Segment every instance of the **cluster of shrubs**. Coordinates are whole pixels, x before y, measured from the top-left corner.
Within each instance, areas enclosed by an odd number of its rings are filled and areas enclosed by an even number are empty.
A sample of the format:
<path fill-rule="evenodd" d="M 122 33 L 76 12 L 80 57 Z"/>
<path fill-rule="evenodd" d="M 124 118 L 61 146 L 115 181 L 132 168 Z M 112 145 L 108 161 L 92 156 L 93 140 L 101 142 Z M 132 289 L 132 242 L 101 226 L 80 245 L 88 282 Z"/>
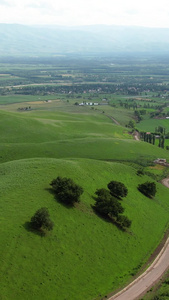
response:
<path fill-rule="evenodd" d="M 139 184 L 137 188 L 138 188 L 138 190 L 146 196 L 150 198 L 153 198 L 155 196 L 157 189 L 156 191 L 156 186 L 155 182 L 150 182 L 148 181 L 142 184 Z M 137 171 L 137 175 L 140 176 L 144 175 L 144 173 L 143 169 L 138 169 Z"/>
<path fill-rule="evenodd" d="M 123 215 L 124 209 L 122 205 L 122 198 L 127 196 L 128 192 L 127 188 L 123 183 L 116 181 L 112 181 L 107 184 L 108 189 L 102 188 L 96 190 L 95 195 L 96 195 L 95 199 L 94 210 L 104 217 L 112 219 L 114 223 L 122 229 L 129 228 L 132 222 L 128 217 Z M 73 206 L 75 202 L 79 202 L 81 196 L 83 192 L 83 188 L 75 183 L 72 179 L 58 176 L 57 178 L 52 180 L 51 185 L 55 195 L 59 201 L 67 205 Z M 31 219 L 31 226 L 33 229 L 45 232 L 47 230 L 53 230 L 54 223 L 50 219 L 49 213 L 47 207 L 43 207 L 36 211 L 36 212 Z M 150 198 L 155 197 L 156 190 L 156 186 L 154 182 L 145 182 L 145 183 L 138 185 L 138 190 L 145 195 Z"/>
<path fill-rule="evenodd" d="M 49 213 L 47 208 L 45 207 L 41 207 L 43 208 L 38 209 L 34 215 L 31 219 L 31 227 L 36 230 L 40 231 L 44 233 L 45 233 L 47 229 L 49 231 L 53 229 L 54 224 L 50 219 Z"/>
<path fill-rule="evenodd" d="M 72 179 L 64 177 L 63 178 L 59 176 L 55 179 L 54 178 L 50 184 L 51 185 L 56 196 L 59 201 L 64 203 L 68 205 L 72 205 L 76 202 L 79 202 L 80 200 L 80 196 L 81 196 L 83 192 L 83 188 L 75 183 Z"/>
<path fill-rule="evenodd" d="M 138 185 L 138 190 L 146 196 L 150 198 L 154 197 L 156 193 L 157 189 L 156 191 L 156 184 L 153 182 L 147 182 L 149 181 L 146 182 Z"/>
<path fill-rule="evenodd" d="M 53 181 L 49 184 L 51 185 L 56 196 L 59 201 L 66 204 L 67 205 L 72 205 L 76 202 L 80 202 L 80 197 L 83 192 L 83 189 L 72 180 L 72 179 L 64 177 L 63 178 L 58 176 L 57 178 L 52 180 Z M 31 218 L 31 227 L 36 230 L 40 231 L 44 233 L 48 230 L 49 231 L 53 229 L 54 224 L 50 219 L 49 213 L 47 207 L 43 207 L 36 211 L 35 215 Z"/>
<path fill-rule="evenodd" d="M 95 193 L 98 197 L 95 197 L 95 202 L 94 209 L 100 214 L 104 217 L 111 219 L 112 219 L 115 224 L 122 229 L 129 228 L 131 225 L 131 220 L 126 216 L 122 215 L 123 211 L 124 213 L 124 209 L 122 206 L 121 202 L 122 198 L 127 196 L 128 192 L 127 188 L 126 187 L 123 183 L 115 181 L 112 181 L 107 184 L 108 189 L 103 188 L 101 189 L 97 189 Z"/>

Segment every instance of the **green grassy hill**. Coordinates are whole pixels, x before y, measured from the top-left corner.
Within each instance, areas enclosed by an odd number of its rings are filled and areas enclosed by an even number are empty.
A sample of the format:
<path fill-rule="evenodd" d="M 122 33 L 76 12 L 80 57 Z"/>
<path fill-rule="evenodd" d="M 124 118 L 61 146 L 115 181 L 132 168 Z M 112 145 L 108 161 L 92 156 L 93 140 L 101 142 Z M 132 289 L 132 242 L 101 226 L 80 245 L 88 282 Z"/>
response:
<path fill-rule="evenodd" d="M 138 124 L 137 125 L 138 129 L 141 131 L 146 131 L 155 132 L 155 128 L 159 126 L 161 126 L 165 128 L 166 129 L 166 133 L 169 132 L 169 120 L 167 119 L 147 119 L 142 121 Z"/>
<path fill-rule="evenodd" d="M 160 184 L 157 185 L 158 189 L 157 196 L 153 200 L 147 198 L 137 191 L 137 185 L 147 180 L 147 176 L 140 177 L 136 176 L 136 170 L 131 167 L 118 163 L 104 162 L 95 160 L 79 159 L 45 159 L 34 159 L 22 160 L 4 163 L 0 165 L 0 189 L 1 199 L 0 206 L 3 213 L 0 220 L 1 230 L 1 244 L 0 248 L 1 256 L 1 299 L 73 299 L 93 299 L 98 298 L 117 288 L 128 280 L 148 258 L 160 240 L 168 221 L 169 208 L 168 201 L 168 190 Z M 123 201 L 125 213 L 132 221 L 132 226 L 128 233 L 120 231 L 116 226 L 97 216 L 90 206 L 94 203 L 93 196 L 97 188 L 105 187 L 110 180 L 120 180 L 128 187 L 128 195 Z M 83 187 L 84 193 L 81 198 L 81 202 L 73 208 L 68 208 L 57 202 L 50 190 L 50 181 L 59 175 L 70 177 Z M 54 230 L 44 238 L 28 230 L 28 222 L 37 209 L 44 206 L 48 207 L 51 218 L 55 222 Z"/>
<path fill-rule="evenodd" d="M 1 138 L 0 153 L 0 161 L 3 162 L 25 158 L 42 157 L 65 158 L 86 158 L 106 160 L 115 160 L 132 161 L 141 163 L 148 159 L 151 162 L 158 157 L 165 157 L 169 159 L 169 152 L 144 142 L 135 141 L 132 136 L 128 134 L 128 129 L 114 124 L 112 120 L 98 111 L 87 110 L 79 112 L 75 107 L 75 112 L 70 112 L 58 111 L 56 107 L 54 111 L 34 110 L 26 112 L 20 112 L 0 111 L 0 132 Z"/>
<path fill-rule="evenodd" d="M 127 128 L 117 125 L 101 111 L 78 107 L 60 102 L 53 102 L 48 106 L 42 102 L 35 103 L 32 110 L 19 112 L 16 107 L 30 105 L 25 103 L 2 107 L 0 114 L 0 134 L 1 138 L 0 151 L 0 208 L 2 212 L 0 219 L 1 231 L 0 235 L 1 275 L 1 287 L 0 296 L 1 300 L 30 299 L 89 300 L 98 299 L 126 283 L 148 259 L 152 252 L 161 240 L 168 223 L 169 206 L 168 201 L 168 189 L 157 183 L 157 194 L 155 199 L 149 199 L 142 195 L 137 189 L 138 184 L 152 179 L 145 175 L 141 177 L 136 176 L 137 170 L 130 166 L 136 162 L 137 166 L 151 163 L 156 157 L 163 157 L 169 159 L 169 152 L 144 142 L 134 140 Z M 132 221 L 132 226 L 128 232 L 121 231 L 113 224 L 101 218 L 94 213 L 91 206 L 95 203 L 93 197 L 96 189 L 106 187 L 111 180 L 122 181 L 127 187 L 129 192 L 127 197 L 122 202 L 125 208 L 125 213 Z M 58 176 L 64 176 L 69 177 L 84 188 L 84 193 L 81 198 L 81 202 L 70 209 L 57 202 L 50 190 L 50 181 Z M 54 229 L 45 238 L 29 230 L 29 222 L 36 210 L 44 206 L 48 208 L 51 218 L 55 224 Z M 119 122 L 124 116 L 118 112 Z M 123 164 L 127 161 L 130 165 Z"/>

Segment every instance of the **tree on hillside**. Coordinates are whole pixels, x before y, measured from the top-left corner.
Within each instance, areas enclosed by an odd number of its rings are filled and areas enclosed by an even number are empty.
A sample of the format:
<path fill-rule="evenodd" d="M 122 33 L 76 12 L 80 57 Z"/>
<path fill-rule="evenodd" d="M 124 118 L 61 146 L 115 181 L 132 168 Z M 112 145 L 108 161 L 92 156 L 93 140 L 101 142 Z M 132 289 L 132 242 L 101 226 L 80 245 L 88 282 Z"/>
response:
<path fill-rule="evenodd" d="M 159 137 L 159 140 L 158 147 L 161 147 L 161 137 Z"/>
<path fill-rule="evenodd" d="M 127 125 L 127 127 L 132 128 L 134 129 L 135 127 L 135 121 L 134 120 L 130 120 Z"/>
<path fill-rule="evenodd" d="M 117 217 L 119 214 L 124 212 L 124 209 L 121 204 L 116 198 L 112 196 L 108 190 L 104 189 L 98 189 L 95 193 L 98 197 L 96 198 L 96 202 L 94 206 L 95 210 L 104 216 L 108 216 L 112 218 L 115 217 Z"/>
<path fill-rule="evenodd" d="M 153 145 L 155 145 L 155 134 L 153 134 Z"/>
<path fill-rule="evenodd" d="M 137 171 L 137 175 L 140 176 L 144 175 L 144 170 L 142 169 L 138 169 Z"/>
<path fill-rule="evenodd" d="M 97 195 L 97 198 L 95 198 L 96 203 L 95 201 L 94 209 L 104 217 L 108 217 L 113 220 L 113 221 L 116 225 L 122 229 L 123 229 L 127 228 L 131 226 L 131 220 L 128 219 L 128 217 L 121 215 L 124 211 L 124 208 L 123 208 L 119 199 L 111 195 L 109 190 L 108 190 L 104 188 L 96 190 L 95 194 Z"/>
<path fill-rule="evenodd" d="M 164 146 L 165 138 L 163 134 L 161 137 L 161 148 L 165 149 L 164 148 Z"/>
<path fill-rule="evenodd" d="M 83 192 L 83 188 L 75 183 L 72 179 L 58 176 L 55 180 L 54 178 L 50 184 L 51 185 L 53 189 L 55 194 L 59 201 L 63 202 L 70 205 L 74 204 L 74 202 L 78 202 L 80 201 L 80 197 Z"/>
<path fill-rule="evenodd" d="M 118 225 L 122 228 L 125 228 L 123 227 L 128 228 L 131 226 L 132 221 L 126 216 L 122 215 L 118 215 L 117 220 L 116 220 Z"/>
<path fill-rule="evenodd" d="M 138 190 L 146 196 L 150 198 L 154 197 L 156 193 L 156 184 L 153 182 L 147 182 L 149 181 L 146 182 L 138 185 Z"/>
<path fill-rule="evenodd" d="M 120 199 L 122 197 L 126 197 L 128 193 L 128 190 L 124 184 L 120 182 L 116 181 L 112 181 L 108 183 L 107 187 L 109 188 L 110 192 L 111 195 L 116 197 Z"/>
<path fill-rule="evenodd" d="M 32 216 L 31 221 L 31 227 L 34 229 L 43 231 L 45 230 L 49 230 L 49 231 L 53 229 L 54 224 L 50 219 L 49 213 L 47 208 L 46 207 L 42 207 L 35 212 L 34 216 Z"/>

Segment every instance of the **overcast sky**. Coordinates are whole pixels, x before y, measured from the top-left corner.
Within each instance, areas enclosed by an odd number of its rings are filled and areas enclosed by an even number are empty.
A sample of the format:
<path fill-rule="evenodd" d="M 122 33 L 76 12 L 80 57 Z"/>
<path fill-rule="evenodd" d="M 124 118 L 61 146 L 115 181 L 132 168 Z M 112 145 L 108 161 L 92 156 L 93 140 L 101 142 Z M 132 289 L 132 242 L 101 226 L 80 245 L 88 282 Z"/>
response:
<path fill-rule="evenodd" d="M 73 26 L 78 25 L 106 24 L 109 25 L 130 25 L 150 27 L 169 27 L 169 0 L 0 0 L 0 23 L 35 24 L 43 25 L 44 24 Z"/>

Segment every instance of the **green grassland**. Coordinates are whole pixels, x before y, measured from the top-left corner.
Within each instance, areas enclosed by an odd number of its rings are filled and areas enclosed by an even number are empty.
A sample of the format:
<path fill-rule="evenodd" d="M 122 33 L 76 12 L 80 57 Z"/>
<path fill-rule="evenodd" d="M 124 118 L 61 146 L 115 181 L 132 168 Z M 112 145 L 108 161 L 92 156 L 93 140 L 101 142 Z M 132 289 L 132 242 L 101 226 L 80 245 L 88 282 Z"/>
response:
<path fill-rule="evenodd" d="M 139 183 L 163 177 L 169 171 L 153 164 L 153 160 L 159 157 L 169 159 L 169 151 L 142 141 L 136 141 L 126 125 L 134 116 L 134 107 L 145 108 L 147 112 L 142 121 L 135 126 L 141 131 L 154 131 L 157 126 L 161 125 L 168 131 L 168 120 L 154 119 L 150 118 L 149 112 L 155 112 L 155 105 L 160 105 L 167 100 L 157 96 L 164 80 L 167 76 L 150 79 L 152 70 L 145 69 L 145 65 L 140 67 L 147 77 L 141 76 L 137 70 L 128 63 L 117 63 L 112 66 L 109 58 L 106 63 L 100 62 L 73 60 L 68 68 L 67 62 L 60 60 L 55 64 L 12 64 L 1 64 L 2 73 L 0 77 L 0 164 L 0 208 L 2 212 L 0 219 L 0 227 L 1 283 L 0 299 L 5 300 L 49 299 L 54 300 L 98 300 L 129 282 L 146 262 L 161 240 L 168 226 L 169 204 L 168 200 L 169 190 L 157 182 L 157 193 L 154 199 L 147 198 L 136 189 Z M 131 228 L 125 233 L 111 223 L 95 214 L 92 208 L 96 189 L 105 188 L 112 179 L 123 182 L 128 187 L 128 195 L 122 202 L 127 217 L 132 220 Z M 50 187 L 50 181 L 58 176 L 70 177 L 84 189 L 81 201 L 72 208 L 65 207 L 55 199 Z M 29 223 L 35 211 L 46 206 L 55 225 L 53 231 L 44 236 L 30 230 Z M 83 101 L 109 103 L 109 105 L 85 106 L 73 105 Z M 148 175 L 137 176 L 137 171 L 141 166 Z M 59 93 L 52 89 L 54 84 L 60 88 Z M 29 85 L 29 89 L 22 91 L 22 85 Z M 131 108 L 126 108 L 125 103 L 131 104 Z M 150 90 L 152 82 L 154 91 Z"/>
<path fill-rule="evenodd" d="M 17 104 L 7 105 L 0 111 L 1 157 L 0 173 L 1 179 L 1 209 L 3 213 L 1 220 L 1 256 L 2 260 L 1 271 L 3 275 L 1 285 L 1 299 L 70 299 L 98 299 L 126 283 L 139 269 L 146 261 L 161 239 L 168 222 L 168 190 L 159 183 L 157 197 L 153 200 L 148 199 L 138 192 L 137 185 L 146 180 L 153 180 L 145 176 L 139 178 L 136 174 L 136 169 L 114 161 L 132 162 L 143 165 L 152 162 L 155 158 L 164 156 L 169 159 L 169 152 L 144 142 L 134 140 L 132 136 L 128 134 L 128 129 L 117 125 L 109 118 L 99 110 L 92 110 L 86 107 L 80 108 L 64 102 L 55 102 L 50 103 L 31 103 L 32 110 L 23 112 L 17 111 Z M 92 210 L 94 192 L 98 188 L 105 187 L 110 180 L 121 180 L 127 187 L 130 192 L 124 201 L 125 213 L 132 221 L 132 227 L 128 233 L 120 231 L 112 224 L 98 217 Z M 69 176 L 84 188 L 84 193 L 81 198 L 81 203 L 74 208 L 69 209 L 57 202 L 49 189 L 51 180 L 58 176 Z M 51 217 L 55 224 L 54 231 L 44 238 L 28 230 L 28 222 L 37 209 L 44 206 L 48 207 Z M 108 114 L 112 114 L 113 109 Z"/>
<path fill-rule="evenodd" d="M 0 115 L 1 153 L 1 162 L 12 160 L 17 160 L 23 158 L 43 157 L 66 158 L 66 157 L 99 159 L 106 160 L 113 160 L 132 161 L 141 163 L 147 160 L 151 162 L 158 157 L 164 157 L 169 158 L 169 152 L 149 144 L 134 140 L 132 136 L 128 133 L 128 129 L 117 125 L 109 118 L 104 114 L 97 110 L 92 110 L 88 108 L 81 108 L 74 106 L 62 106 L 59 111 L 57 106 L 53 107 L 46 111 L 40 108 L 31 111 L 23 112 L 12 112 L 1 110 Z"/>
<path fill-rule="evenodd" d="M 168 200 L 168 190 L 160 184 L 157 185 L 158 192 L 155 199 L 149 199 L 142 195 L 137 189 L 138 184 L 147 180 L 147 176 L 140 177 L 136 176 L 136 170 L 131 167 L 118 163 L 106 162 L 83 159 L 44 159 L 34 159 L 22 160 L 4 163 L 0 165 L 1 187 L 1 209 L 4 213 L 1 217 L 1 264 L 1 299 L 90 299 L 97 299 L 125 283 L 139 268 L 148 258 L 159 242 L 167 225 L 169 209 Z M 128 188 L 128 195 L 123 201 L 125 213 L 132 221 L 132 226 L 128 233 L 121 231 L 112 224 L 97 216 L 90 207 L 94 203 L 93 196 L 97 188 L 105 187 L 111 179 L 122 181 Z M 49 182 L 58 175 L 71 177 L 83 187 L 84 193 L 81 198 L 81 202 L 73 208 L 68 208 L 57 202 L 51 192 Z M 48 207 L 51 217 L 55 224 L 53 232 L 44 237 L 28 230 L 28 223 L 31 217 L 37 209 L 44 206 Z"/>
<path fill-rule="evenodd" d="M 22 106 L 27 105 L 23 103 L 25 102 L 31 102 L 31 105 L 33 101 L 34 102 L 39 101 L 37 102 L 49 100 L 54 100 L 56 99 L 56 95 L 44 95 L 46 96 L 40 95 L 17 95 L 11 94 L 13 95 L 9 95 L 1 96 L 0 99 L 0 104 L 5 106 L 13 103 L 15 104 L 16 102 L 16 108 L 20 107 L 20 104 L 18 103 L 22 103 Z M 7 106 L 6 109 L 8 109 Z M 11 111 L 11 106 L 10 109 Z"/>
<path fill-rule="evenodd" d="M 137 129 L 138 127 L 139 131 L 146 131 L 155 132 L 155 128 L 159 126 L 161 126 L 165 128 L 167 133 L 168 131 L 169 133 L 169 119 L 148 119 L 144 120 L 137 124 Z"/>
<path fill-rule="evenodd" d="M 1 142 L 7 142 L 7 141 L 15 143 L 19 142 L 22 143 L 28 142 L 30 143 L 37 142 L 35 143 L 46 142 L 52 142 L 60 140 L 71 139 L 80 139 L 90 137 L 115 138 L 131 138 L 126 129 L 120 126 L 113 124 L 112 120 L 103 114 L 99 112 L 91 112 L 89 109 L 85 111 L 82 109 L 80 114 L 79 108 L 74 110 L 74 113 L 60 112 L 57 111 L 53 112 L 51 107 L 49 112 L 41 110 L 37 111 L 35 110 L 24 113 L 13 113 L 5 111 L 1 111 L 0 121 L 1 123 Z"/>

